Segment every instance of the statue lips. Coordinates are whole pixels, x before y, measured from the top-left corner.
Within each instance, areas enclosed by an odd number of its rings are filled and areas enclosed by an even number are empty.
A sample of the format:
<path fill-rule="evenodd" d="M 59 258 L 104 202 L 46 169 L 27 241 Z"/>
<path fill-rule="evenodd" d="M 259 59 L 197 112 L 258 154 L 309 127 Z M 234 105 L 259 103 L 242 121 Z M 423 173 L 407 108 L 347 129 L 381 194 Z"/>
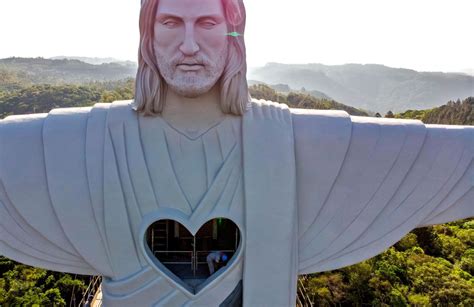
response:
<path fill-rule="evenodd" d="M 204 68 L 204 65 L 200 64 L 180 64 L 179 63 L 178 68 L 184 71 L 196 71 L 200 70 Z"/>
<path fill-rule="evenodd" d="M 197 71 L 202 69 L 206 66 L 205 61 L 204 59 L 200 59 L 194 58 L 196 59 L 183 59 L 182 61 L 178 62 L 176 66 L 181 70 L 186 71 Z"/>

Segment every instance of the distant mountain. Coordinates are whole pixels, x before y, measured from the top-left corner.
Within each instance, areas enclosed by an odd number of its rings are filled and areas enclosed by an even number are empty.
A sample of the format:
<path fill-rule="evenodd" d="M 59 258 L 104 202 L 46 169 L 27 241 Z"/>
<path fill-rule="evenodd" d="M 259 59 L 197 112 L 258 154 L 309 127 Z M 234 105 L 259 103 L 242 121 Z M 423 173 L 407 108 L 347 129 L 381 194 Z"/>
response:
<path fill-rule="evenodd" d="M 273 89 L 278 92 L 284 93 L 295 92 L 307 93 L 316 98 L 330 100 L 332 100 L 332 98 L 322 92 L 314 90 L 308 91 L 304 88 L 298 91 L 291 88 L 286 84 L 266 84 L 265 82 L 252 80 L 248 80 L 249 87 L 250 86 L 263 84 Z"/>
<path fill-rule="evenodd" d="M 307 90 L 302 89 L 301 92 L 306 93 L 308 93 L 314 97 L 322 99 L 333 100 L 333 99 L 324 93 L 316 90 L 305 91 Z"/>
<path fill-rule="evenodd" d="M 318 64 L 288 64 L 270 63 L 262 67 L 255 69 L 249 74 L 252 79 L 261 81 L 270 84 L 287 84 L 292 88 L 304 88 L 308 91 L 315 90 L 320 91 L 338 101 L 355 107 L 384 113 L 390 110 L 397 112 L 409 109 L 425 109 L 441 105 L 447 101 L 474 96 L 474 77 L 459 73 L 419 72 L 413 70 L 392 68 L 381 65 L 370 64 L 366 65 L 352 64 L 333 66 Z"/>
<path fill-rule="evenodd" d="M 3 74 L 14 75 L 18 81 L 28 84 L 62 84 L 66 83 L 73 84 L 78 84 L 96 81 L 112 81 L 135 77 L 136 71 L 136 67 L 131 61 L 129 64 L 119 63 L 110 63 L 98 65 L 89 64 L 78 60 L 62 59 L 57 60 L 41 58 L 15 58 L 0 59 L 0 76 Z M 0 84 L 0 86 L 8 86 L 8 84 Z"/>
<path fill-rule="evenodd" d="M 251 98 L 268 100 L 281 103 L 284 103 L 293 108 L 311 109 L 332 110 L 343 110 L 347 112 L 351 115 L 362 116 L 368 116 L 368 113 L 362 110 L 336 102 L 335 100 L 323 99 L 312 96 L 309 92 L 293 92 L 291 91 L 287 93 L 280 92 L 264 84 L 254 84 L 248 88 L 252 97 Z"/>
<path fill-rule="evenodd" d="M 77 60 L 86 63 L 94 65 L 99 65 L 104 64 L 115 63 L 120 64 L 126 66 L 137 66 L 137 63 L 130 61 L 124 61 L 109 57 L 105 58 L 95 57 L 90 57 L 70 56 L 55 56 L 57 57 L 52 57 L 48 59 L 55 60 Z"/>

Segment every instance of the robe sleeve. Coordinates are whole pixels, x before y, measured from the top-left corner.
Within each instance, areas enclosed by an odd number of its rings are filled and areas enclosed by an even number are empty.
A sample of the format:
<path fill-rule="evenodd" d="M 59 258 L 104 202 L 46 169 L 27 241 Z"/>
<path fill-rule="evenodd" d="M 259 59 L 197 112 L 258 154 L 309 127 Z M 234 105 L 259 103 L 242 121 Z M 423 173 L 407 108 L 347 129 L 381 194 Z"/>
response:
<path fill-rule="evenodd" d="M 351 117 L 347 113 L 338 111 L 311 111 L 293 109 L 292 113 L 294 130 L 297 184 L 299 255 L 299 273 L 304 274 L 330 270 L 350 265 L 375 256 L 394 244 L 410 231 L 418 227 L 457 220 L 474 216 L 474 127 L 460 126 L 425 125 L 421 121 L 359 117 Z"/>
<path fill-rule="evenodd" d="M 99 103 L 93 108 L 56 109 L 47 114 L 12 116 L 0 121 L 0 254 L 12 259 L 26 264 L 51 270 L 80 274 L 109 276 L 113 275 L 103 231 L 103 216 L 101 216 L 101 195 L 100 190 L 102 182 L 103 140 L 107 106 Z"/>

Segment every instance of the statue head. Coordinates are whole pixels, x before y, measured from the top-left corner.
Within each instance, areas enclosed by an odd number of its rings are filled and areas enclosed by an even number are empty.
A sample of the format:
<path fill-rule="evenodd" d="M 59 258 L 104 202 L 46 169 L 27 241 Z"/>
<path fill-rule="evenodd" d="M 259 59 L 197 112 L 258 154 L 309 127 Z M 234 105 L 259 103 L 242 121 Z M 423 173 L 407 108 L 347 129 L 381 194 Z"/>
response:
<path fill-rule="evenodd" d="M 243 0 L 143 0 L 140 15 L 140 31 L 139 64 L 136 81 L 135 104 L 137 111 L 145 115 L 157 115 L 163 111 L 167 91 L 171 90 L 184 97 L 197 97 L 209 91 L 215 86 L 219 87 L 221 99 L 221 108 L 224 113 L 243 115 L 250 99 L 246 77 L 246 50 L 243 36 L 246 16 Z"/>

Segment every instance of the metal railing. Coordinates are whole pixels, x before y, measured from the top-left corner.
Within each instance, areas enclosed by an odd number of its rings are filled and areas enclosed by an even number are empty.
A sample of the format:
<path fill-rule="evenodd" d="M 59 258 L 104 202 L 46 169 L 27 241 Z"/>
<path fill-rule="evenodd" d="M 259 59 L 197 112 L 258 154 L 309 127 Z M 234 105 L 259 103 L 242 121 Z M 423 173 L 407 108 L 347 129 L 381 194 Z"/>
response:
<path fill-rule="evenodd" d="M 161 263 L 164 264 L 190 264 L 191 266 L 191 270 L 193 267 L 193 260 L 192 262 L 193 256 L 193 251 L 154 251 L 154 255 L 159 259 L 159 254 L 166 254 L 167 256 L 175 254 L 190 254 L 189 256 L 191 260 L 192 261 L 164 261 L 160 260 Z"/>
<path fill-rule="evenodd" d="M 305 275 L 301 275 L 298 279 L 297 292 L 297 307 L 311 307 L 314 305 L 313 304 L 307 293 L 307 288 L 306 290 L 305 284 L 308 280 L 306 276 Z"/>
<path fill-rule="evenodd" d="M 201 255 L 205 255 L 206 258 L 209 253 L 216 251 L 214 250 L 204 250 L 200 251 L 194 250 L 189 250 L 187 251 L 154 251 L 154 254 L 161 263 L 165 265 L 168 264 L 186 265 L 190 265 L 190 269 L 195 277 L 198 270 L 198 264 L 207 264 L 207 260 Z M 174 254 L 189 254 L 189 258 L 185 260 L 181 261 L 172 259 L 174 260 L 167 261 L 166 259 L 160 258 L 160 254 L 164 254 L 168 257 Z M 219 250 L 220 252 L 229 253 L 235 253 L 235 250 Z M 201 261 L 199 261 L 204 258 L 205 260 Z"/>
<path fill-rule="evenodd" d="M 96 276 L 92 277 L 86 290 L 84 293 L 82 298 L 78 305 L 79 306 L 89 307 L 91 304 L 97 292 L 98 291 L 102 281 L 102 277 L 100 276 Z"/>

